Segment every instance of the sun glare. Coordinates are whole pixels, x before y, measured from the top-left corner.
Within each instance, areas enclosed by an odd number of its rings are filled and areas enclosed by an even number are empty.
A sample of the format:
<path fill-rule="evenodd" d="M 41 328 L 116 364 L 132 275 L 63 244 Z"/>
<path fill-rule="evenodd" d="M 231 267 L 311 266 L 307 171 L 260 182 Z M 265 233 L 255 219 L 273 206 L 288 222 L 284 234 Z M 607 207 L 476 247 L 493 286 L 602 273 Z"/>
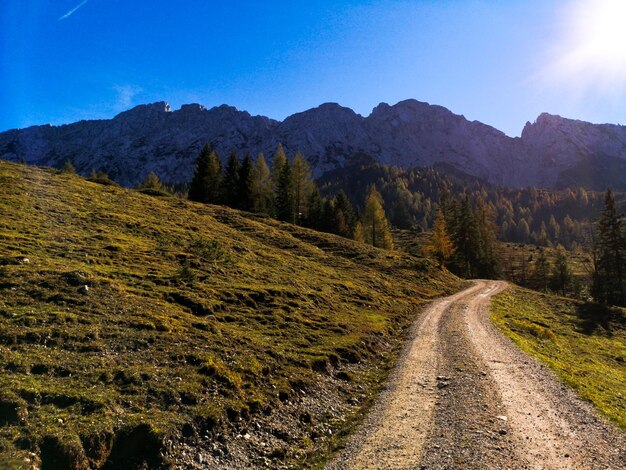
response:
<path fill-rule="evenodd" d="M 560 42 L 556 45 L 556 53 L 550 60 L 546 73 L 550 79 L 567 83 L 580 89 L 593 89 L 603 92 L 622 92 L 626 86 L 626 0 L 583 0 L 572 4 L 564 14 L 565 20 L 565 31 Z"/>
<path fill-rule="evenodd" d="M 616 67 L 623 67 L 626 63 L 626 3 L 622 0 L 595 0 L 590 2 L 586 2 L 579 13 L 580 43 L 580 54 L 588 60 L 593 61 L 610 69 Z"/>

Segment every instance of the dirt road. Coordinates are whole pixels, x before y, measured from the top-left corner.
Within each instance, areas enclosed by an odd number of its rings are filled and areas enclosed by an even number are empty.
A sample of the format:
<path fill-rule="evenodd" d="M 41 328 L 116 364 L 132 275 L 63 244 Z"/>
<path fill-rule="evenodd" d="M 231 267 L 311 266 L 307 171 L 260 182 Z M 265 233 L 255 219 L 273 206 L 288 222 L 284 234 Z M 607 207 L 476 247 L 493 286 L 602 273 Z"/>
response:
<path fill-rule="evenodd" d="M 619 469 L 626 468 L 626 436 L 598 417 L 591 406 L 577 397 L 575 393 L 558 381 L 546 367 L 520 351 L 490 323 L 488 310 L 490 297 L 506 287 L 505 283 L 493 281 L 476 281 L 470 288 L 434 303 L 414 325 L 409 342 L 389 382 L 369 415 L 343 451 L 327 468 L 331 470 L 346 469 Z"/>

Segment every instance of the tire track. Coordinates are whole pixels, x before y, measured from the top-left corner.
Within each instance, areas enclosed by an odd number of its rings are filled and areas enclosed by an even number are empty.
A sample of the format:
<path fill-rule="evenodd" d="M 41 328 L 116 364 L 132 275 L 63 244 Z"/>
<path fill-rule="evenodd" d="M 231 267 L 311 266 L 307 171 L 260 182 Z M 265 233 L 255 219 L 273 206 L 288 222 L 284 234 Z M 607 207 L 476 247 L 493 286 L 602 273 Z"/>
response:
<path fill-rule="evenodd" d="M 573 391 L 563 385 L 545 366 L 520 351 L 491 324 L 488 309 L 491 296 L 506 288 L 506 283 L 494 281 L 475 281 L 472 287 L 432 304 L 414 325 L 410 339 L 386 387 L 362 425 L 338 457 L 328 465 L 327 469 L 442 469 L 453 468 L 476 469 L 601 469 L 626 468 L 626 436 L 597 416 L 591 405 L 579 399 Z"/>
<path fill-rule="evenodd" d="M 478 290 L 481 286 L 473 286 L 468 289 L 449 297 L 434 302 L 412 328 L 411 338 L 401 356 L 397 366 L 384 390 L 356 435 L 350 441 L 343 453 L 326 467 L 330 469 L 393 469 L 406 468 L 407 462 L 414 462 L 418 459 L 432 424 L 431 420 L 436 400 L 436 381 L 439 357 L 436 350 L 440 339 L 439 325 L 442 314 L 457 300 Z"/>

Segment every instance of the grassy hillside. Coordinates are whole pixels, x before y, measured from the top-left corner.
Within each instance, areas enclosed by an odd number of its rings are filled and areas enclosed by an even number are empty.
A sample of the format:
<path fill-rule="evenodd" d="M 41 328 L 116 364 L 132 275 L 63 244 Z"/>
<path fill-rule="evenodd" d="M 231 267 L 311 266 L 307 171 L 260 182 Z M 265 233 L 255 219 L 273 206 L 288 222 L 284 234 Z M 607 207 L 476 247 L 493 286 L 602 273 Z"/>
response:
<path fill-rule="evenodd" d="M 79 177 L 0 161 L 0 468 L 133 468 L 145 464 L 151 467 L 236 464 L 242 466 L 308 466 L 320 460 L 342 438 L 374 394 L 403 339 L 403 333 L 425 301 L 458 288 L 458 280 L 433 268 L 428 261 L 401 253 L 378 250 L 351 241 L 224 208 L 191 203 L 172 197 L 157 197 L 85 181 Z"/>
<path fill-rule="evenodd" d="M 546 363 L 566 382 L 578 390 L 582 397 L 594 403 L 598 409 L 626 430 L 626 309 L 609 309 L 599 306 L 514 287 L 498 295 L 492 300 L 492 317 L 498 326 L 525 351 L 534 355 Z"/>

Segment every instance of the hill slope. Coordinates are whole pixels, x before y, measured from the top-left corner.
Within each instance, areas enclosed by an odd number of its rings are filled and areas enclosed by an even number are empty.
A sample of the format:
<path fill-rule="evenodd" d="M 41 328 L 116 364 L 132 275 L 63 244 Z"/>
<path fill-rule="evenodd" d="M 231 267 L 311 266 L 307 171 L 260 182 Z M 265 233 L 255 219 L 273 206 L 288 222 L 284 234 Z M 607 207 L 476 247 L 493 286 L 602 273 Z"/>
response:
<path fill-rule="evenodd" d="M 200 205 L 171 197 L 159 198 L 111 186 L 104 186 L 73 176 L 0 161 L 0 467 L 23 468 L 41 464 L 46 468 L 110 468 L 214 466 L 303 465 L 324 457 L 366 407 L 394 357 L 405 331 L 423 302 L 460 287 L 458 279 L 434 269 L 428 261 L 399 253 L 377 250 L 351 241 L 220 207 Z"/>
<path fill-rule="evenodd" d="M 366 118 L 333 102 L 287 117 L 282 123 L 262 116 L 254 116 L 225 105 L 209 109 L 195 103 L 172 112 L 166 102 L 138 106 L 109 120 L 84 121 L 62 126 L 38 126 L 0 133 L 0 158 L 58 167 L 69 158 L 83 175 L 102 168 L 123 185 L 134 185 L 142 181 L 149 171 L 154 171 L 166 182 L 181 183 L 191 180 L 194 161 L 204 143 L 209 142 L 226 158 L 230 151 L 272 154 L 281 141 L 292 156 L 299 149 L 309 160 L 316 175 L 360 161 L 365 154 L 380 163 L 408 168 L 445 163 L 453 168 L 496 184 L 517 187 L 533 186 L 540 187 L 584 186 L 590 189 L 604 190 L 607 186 L 626 191 L 626 127 L 606 124 L 599 125 L 543 114 L 533 123 L 527 123 L 520 138 L 512 138 L 492 127 L 456 114 L 443 107 L 406 99 L 392 106 L 381 102 Z"/>

